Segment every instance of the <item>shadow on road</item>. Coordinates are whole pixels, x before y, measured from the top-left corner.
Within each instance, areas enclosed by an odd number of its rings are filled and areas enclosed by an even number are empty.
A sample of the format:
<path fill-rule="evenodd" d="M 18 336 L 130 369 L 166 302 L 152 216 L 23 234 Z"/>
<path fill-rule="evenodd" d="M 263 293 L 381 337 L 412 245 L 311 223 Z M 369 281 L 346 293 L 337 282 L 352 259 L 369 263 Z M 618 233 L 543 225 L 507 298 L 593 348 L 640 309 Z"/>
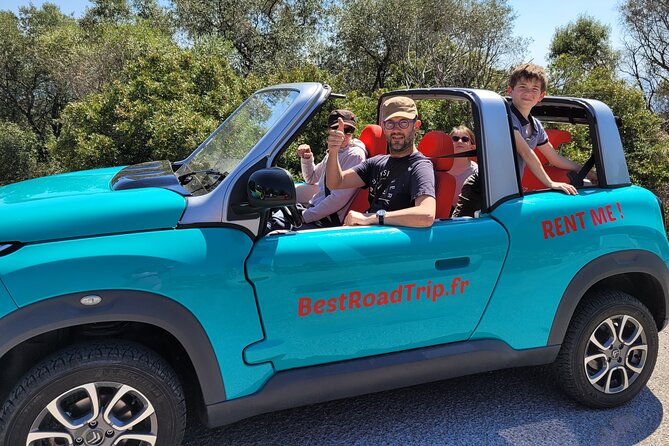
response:
<path fill-rule="evenodd" d="M 555 379 L 545 366 L 493 372 L 325 403 L 258 416 L 219 429 L 209 430 L 199 426 L 189 426 L 183 446 L 256 445 L 392 445 L 396 444 L 415 445 L 632 445 L 644 440 L 658 428 L 663 416 L 662 404 L 647 387 L 631 402 L 620 408 L 605 410 L 593 410 L 578 405 L 562 394 L 554 383 Z"/>

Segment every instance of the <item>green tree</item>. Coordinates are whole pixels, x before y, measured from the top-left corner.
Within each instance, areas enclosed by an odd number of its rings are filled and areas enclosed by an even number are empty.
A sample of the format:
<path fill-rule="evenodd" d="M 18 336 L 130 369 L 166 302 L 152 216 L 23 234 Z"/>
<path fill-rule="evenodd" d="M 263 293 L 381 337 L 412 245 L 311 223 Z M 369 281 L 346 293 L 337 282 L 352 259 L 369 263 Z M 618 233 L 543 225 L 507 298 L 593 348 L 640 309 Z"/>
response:
<path fill-rule="evenodd" d="M 136 23 L 126 23 L 118 24 L 103 22 L 92 27 L 83 27 L 76 23 L 72 23 L 61 26 L 39 37 L 35 44 L 42 65 L 47 71 L 50 79 L 62 91 L 66 92 L 69 101 L 81 100 L 88 94 L 101 92 L 104 86 L 118 78 L 127 64 L 147 54 L 153 53 L 160 48 L 174 45 L 170 37 L 160 30 L 153 28 L 144 20 Z"/>
<path fill-rule="evenodd" d="M 595 69 L 600 68 L 613 72 L 617 69 L 619 55 L 612 47 L 610 39 L 610 29 L 593 18 L 586 16 L 581 16 L 576 21 L 556 29 L 551 43 L 548 57 L 552 84 L 558 88 L 569 88 L 570 84 L 579 83 Z"/>
<path fill-rule="evenodd" d="M 80 25 L 85 28 L 94 28 L 99 25 L 104 24 L 122 25 L 125 24 L 135 24 L 139 22 L 145 22 L 148 26 L 169 36 L 174 33 L 174 29 L 170 12 L 158 4 L 157 0 L 91 0 L 92 6 L 86 9 L 86 12 L 80 21 Z"/>
<path fill-rule="evenodd" d="M 597 55 L 615 55 L 609 40 L 607 28 L 592 19 L 581 17 L 575 23 L 571 23 L 556 32 L 551 48 L 549 71 L 551 75 L 550 92 L 554 94 L 597 99 L 607 104 L 622 121 L 622 125 L 619 129 L 632 181 L 662 194 L 669 177 L 669 140 L 661 128 L 661 120 L 645 106 L 643 92 L 616 76 L 616 57 L 603 56 L 596 60 Z M 590 138 L 589 132 L 584 128 L 574 128 L 575 139 L 584 147 L 588 146 Z M 580 153 L 567 153 L 571 157 L 584 161 Z"/>
<path fill-rule="evenodd" d="M 580 97 L 594 98 L 606 103 L 621 120 L 620 134 L 625 152 L 632 181 L 660 193 L 669 181 L 669 140 L 661 128 L 661 119 L 646 108 L 643 93 L 638 89 L 631 86 L 623 80 L 615 78 L 607 69 L 597 68 L 592 71 L 580 82 L 571 86 L 564 94 Z M 590 135 L 583 135 L 586 140 Z"/>
<path fill-rule="evenodd" d="M 628 35 L 625 42 L 626 52 L 625 70 L 635 78 L 638 85 L 644 92 L 647 106 L 662 115 L 664 119 L 665 128 L 669 130 L 669 20 L 669 2 L 652 0 L 627 0 L 621 6 L 621 12 Z"/>
<path fill-rule="evenodd" d="M 441 1 L 431 0 L 343 0 L 339 13 L 339 25 L 333 45 L 333 59 L 329 65 L 330 69 L 344 69 L 349 88 L 361 90 L 370 95 L 377 88 L 443 86 L 448 85 L 493 88 L 500 84 L 502 68 L 522 52 L 523 40 L 512 37 L 513 11 L 506 1 L 490 0 Z"/>
<path fill-rule="evenodd" d="M 203 37 L 214 35 L 230 41 L 235 51 L 233 55 L 233 64 L 245 73 L 254 72 L 268 72 L 279 66 L 291 67 L 298 66 L 308 59 L 310 45 L 319 39 L 319 30 L 328 19 L 328 9 L 322 0 L 279 0 L 268 2 L 264 0 L 249 0 L 242 2 L 231 0 L 173 0 L 176 24 L 194 40 Z"/>
<path fill-rule="evenodd" d="M 34 133 L 28 130 L 24 130 L 19 126 L 11 122 L 4 121 L 0 121 L 0 185 L 27 179 L 35 175 L 37 166 L 37 152 L 39 143 Z"/>
<path fill-rule="evenodd" d="M 120 79 L 113 82 L 101 93 L 87 96 L 83 101 L 70 104 L 63 114 L 63 130 L 59 139 L 49 146 L 66 171 L 113 165 L 132 164 L 155 159 L 179 160 L 191 152 L 246 96 L 248 92 L 242 79 L 237 76 L 226 61 L 230 49 L 219 42 L 209 42 L 192 50 L 171 45 L 131 63 L 123 72 Z"/>
<path fill-rule="evenodd" d="M 14 122 L 33 131 L 41 143 L 45 143 L 48 139 L 59 134 L 60 129 L 57 119 L 68 100 L 67 92 L 53 81 L 40 56 L 37 42 L 41 36 L 61 26 L 73 23 L 74 19 L 63 15 L 54 4 L 45 3 L 40 9 L 33 6 L 21 8 L 18 16 L 10 12 L 0 10 L 0 29 L 4 29 L 0 36 L 0 109 L 0 118 Z M 38 155 L 39 161 L 46 161 L 47 153 L 40 148 Z"/>
<path fill-rule="evenodd" d="M 575 58 L 575 62 L 579 64 L 585 72 L 597 67 L 615 68 L 618 60 L 618 54 L 612 49 L 610 41 L 610 28 L 602 24 L 593 18 L 583 14 L 575 21 L 563 27 L 557 27 L 550 46 L 548 57 L 551 62 L 561 56 L 567 56 Z"/>

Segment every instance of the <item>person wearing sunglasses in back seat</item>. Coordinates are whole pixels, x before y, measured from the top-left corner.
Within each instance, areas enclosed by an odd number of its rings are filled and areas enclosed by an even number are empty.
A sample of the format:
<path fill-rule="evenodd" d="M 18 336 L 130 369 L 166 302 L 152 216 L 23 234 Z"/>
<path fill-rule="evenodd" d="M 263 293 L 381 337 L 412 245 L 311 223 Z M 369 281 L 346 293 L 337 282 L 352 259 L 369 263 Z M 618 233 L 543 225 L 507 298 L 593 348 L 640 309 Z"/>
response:
<path fill-rule="evenodd" d="M 465 158 L 454 158 L 453 167 L 448 171 L 455 179 L 455 188 L 453 197 L 452 208 L 457 205 L 459 195 L 463 185 L 467 178 L 479 170 L 477 163 L 471 160 L 469 156 Z M 476 149 L 475 137 L 473 131 L 464 125 L 453 128 L 449 134 L 453 142 L 454 153 L 458 154 L 472 151 Z"/>

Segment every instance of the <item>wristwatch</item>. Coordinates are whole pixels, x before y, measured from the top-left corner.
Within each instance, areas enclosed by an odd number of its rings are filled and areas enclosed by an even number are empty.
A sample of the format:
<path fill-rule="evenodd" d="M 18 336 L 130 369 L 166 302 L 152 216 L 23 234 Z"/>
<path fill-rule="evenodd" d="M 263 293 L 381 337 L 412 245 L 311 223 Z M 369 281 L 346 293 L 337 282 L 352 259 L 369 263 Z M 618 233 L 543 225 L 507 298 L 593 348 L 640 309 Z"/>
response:
<path fill-rule="evenodd" d="M 376 212 L 376 217 L 377 215 L 379 225 L 384 225 L 384 218 L 387 210 L 381 209 Z"/>

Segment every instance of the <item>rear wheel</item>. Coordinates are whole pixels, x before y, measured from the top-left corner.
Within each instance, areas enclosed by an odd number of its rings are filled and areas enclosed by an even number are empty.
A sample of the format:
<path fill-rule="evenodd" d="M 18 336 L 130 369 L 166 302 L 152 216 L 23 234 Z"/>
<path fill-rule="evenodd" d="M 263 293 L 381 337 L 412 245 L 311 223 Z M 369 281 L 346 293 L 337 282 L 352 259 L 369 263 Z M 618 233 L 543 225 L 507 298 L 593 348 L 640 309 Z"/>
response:
<path fill-rule="evenodd" d="M 180 444 L 185 426 L 185 402 L 181 387 L 174 372 L 166 362 L 154 353 L 136 344 L 109 342 L 84 344 L 69 348 L 43 361 L 31 370 L 11 393 L 0 414 L 0 445 L 30 446 L 83 445 L 90 446 L 175 446 Z"/>
<path fill-rule="evenodd" d="M 588 406 L 601 408 L 614 407 L 627 402 L 636 396 L 646 384 L 654 368 L 658 353 L 658 334 L 656 325 L 648 309 L 634 297 L 617 290 L 602 290 L 586 298 L 577 308 L 566 335 L 555 365 L 557 380 L 566 393 L 579 402 Z"/>

